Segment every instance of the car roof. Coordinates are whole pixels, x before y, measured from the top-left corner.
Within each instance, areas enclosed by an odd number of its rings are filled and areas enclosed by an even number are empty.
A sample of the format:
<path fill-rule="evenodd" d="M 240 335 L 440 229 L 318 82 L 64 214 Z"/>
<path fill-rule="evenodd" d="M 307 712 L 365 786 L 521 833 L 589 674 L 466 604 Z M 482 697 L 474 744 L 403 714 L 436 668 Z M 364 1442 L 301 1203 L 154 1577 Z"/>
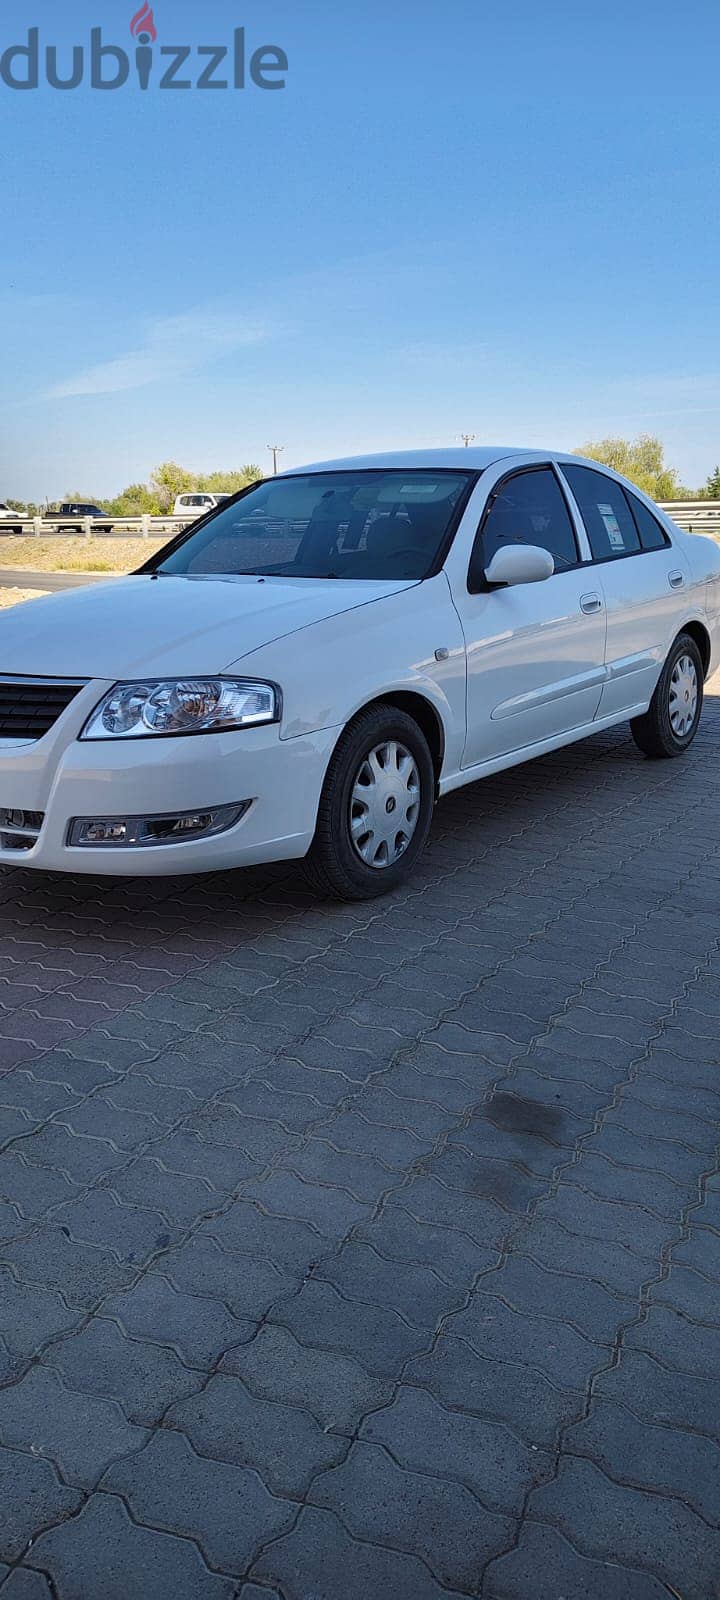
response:
<path fill-rule="evenodd" d="M 462 448 L 429 448 L 424 450 L 398 451 L 342 458 L 285 469 L 281 476 L 291 476 L 306 472 L 358 470 L 418 469 L 422 470 L 455 469 L 478 471 L 505 457 L 519 456 L 544 460 L 561 458 L 558 451 L 498 445 L 493 446 Z"/>

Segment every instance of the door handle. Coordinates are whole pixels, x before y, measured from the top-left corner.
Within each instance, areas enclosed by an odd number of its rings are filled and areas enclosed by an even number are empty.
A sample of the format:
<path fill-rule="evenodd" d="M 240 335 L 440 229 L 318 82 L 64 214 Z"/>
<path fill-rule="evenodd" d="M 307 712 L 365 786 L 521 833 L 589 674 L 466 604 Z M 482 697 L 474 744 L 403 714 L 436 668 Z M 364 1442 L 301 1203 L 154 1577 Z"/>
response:
<path fill-rule="evenodd" d="M 676 570 L 668 573 L 668 581 L 671 588 L 676 589 L 684 586 L 685 579 L 683 573 Z"/>
<path fill-rule="evenodd" d="M 589 593 L 581 596 L 580 605 L 582 611 L 587 614 L 598 613 L 602 608 L 603 603 L 600 596 L 595 593 Z"/>

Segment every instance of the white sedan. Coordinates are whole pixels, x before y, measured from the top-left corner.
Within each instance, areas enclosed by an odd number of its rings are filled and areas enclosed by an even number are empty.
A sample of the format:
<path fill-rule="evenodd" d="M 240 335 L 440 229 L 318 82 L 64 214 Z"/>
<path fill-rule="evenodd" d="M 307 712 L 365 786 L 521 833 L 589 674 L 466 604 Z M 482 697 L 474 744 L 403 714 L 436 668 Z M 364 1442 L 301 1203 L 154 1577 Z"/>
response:
<path fill-rule="evenodd" d="M 719 661 L 720 549 L 710 540 L 684 534 L 636 488 L 595 463 L 566 455 L 497 447 L 483 450 L 432 451 L 344 460 L 291 471 L 248 489 L 180 535 L 137 574 L 14 608 L 0 617 L 0 863 L 52 870 L 145 875 L 205 871 L 304 856 L 314 884 L 323 892 L 357 899 L 390 890 L 412 870 L 428 837 L 435 800 L 453 789 L 628 719 L 639 748 L 649 756 L 680 756 L 699 728 L 705 678 Z"/>

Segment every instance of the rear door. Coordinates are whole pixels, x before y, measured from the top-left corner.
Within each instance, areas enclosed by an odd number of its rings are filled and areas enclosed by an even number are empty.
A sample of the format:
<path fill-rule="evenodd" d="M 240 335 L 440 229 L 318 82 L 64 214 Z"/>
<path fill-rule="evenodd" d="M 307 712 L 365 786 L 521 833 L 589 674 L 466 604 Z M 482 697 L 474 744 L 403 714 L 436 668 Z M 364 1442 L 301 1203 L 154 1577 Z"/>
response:
<path fill-rule="evenodd" d="M 594 564 L 587 572 L 588 581 L 603 592 L 607 613 L 606 677 L 599 712 L 601 718 L 633 711 L 648 704 L 670 645 L 676 633 L 688 576 L 684 557 L 644 501 L 607 474 L 584 465 L 562 462 L 559 467 L 573 494 L 586 528 Z"/>

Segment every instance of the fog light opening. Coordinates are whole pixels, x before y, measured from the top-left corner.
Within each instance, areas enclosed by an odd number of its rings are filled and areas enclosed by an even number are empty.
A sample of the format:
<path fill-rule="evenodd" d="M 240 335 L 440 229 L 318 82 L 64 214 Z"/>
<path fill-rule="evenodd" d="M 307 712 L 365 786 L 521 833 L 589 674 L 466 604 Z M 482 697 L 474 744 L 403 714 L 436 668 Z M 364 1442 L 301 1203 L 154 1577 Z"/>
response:
<path fill-rule="evenodd" d="M 239 822 L 252 804 L 251 799 L 237 803 L 184 813 L 129 817 L 75 818 L 69 826 L 68 843 L 72 847 L 109 848 L 160 846 L 214 836 L 229 830 Z"/>

